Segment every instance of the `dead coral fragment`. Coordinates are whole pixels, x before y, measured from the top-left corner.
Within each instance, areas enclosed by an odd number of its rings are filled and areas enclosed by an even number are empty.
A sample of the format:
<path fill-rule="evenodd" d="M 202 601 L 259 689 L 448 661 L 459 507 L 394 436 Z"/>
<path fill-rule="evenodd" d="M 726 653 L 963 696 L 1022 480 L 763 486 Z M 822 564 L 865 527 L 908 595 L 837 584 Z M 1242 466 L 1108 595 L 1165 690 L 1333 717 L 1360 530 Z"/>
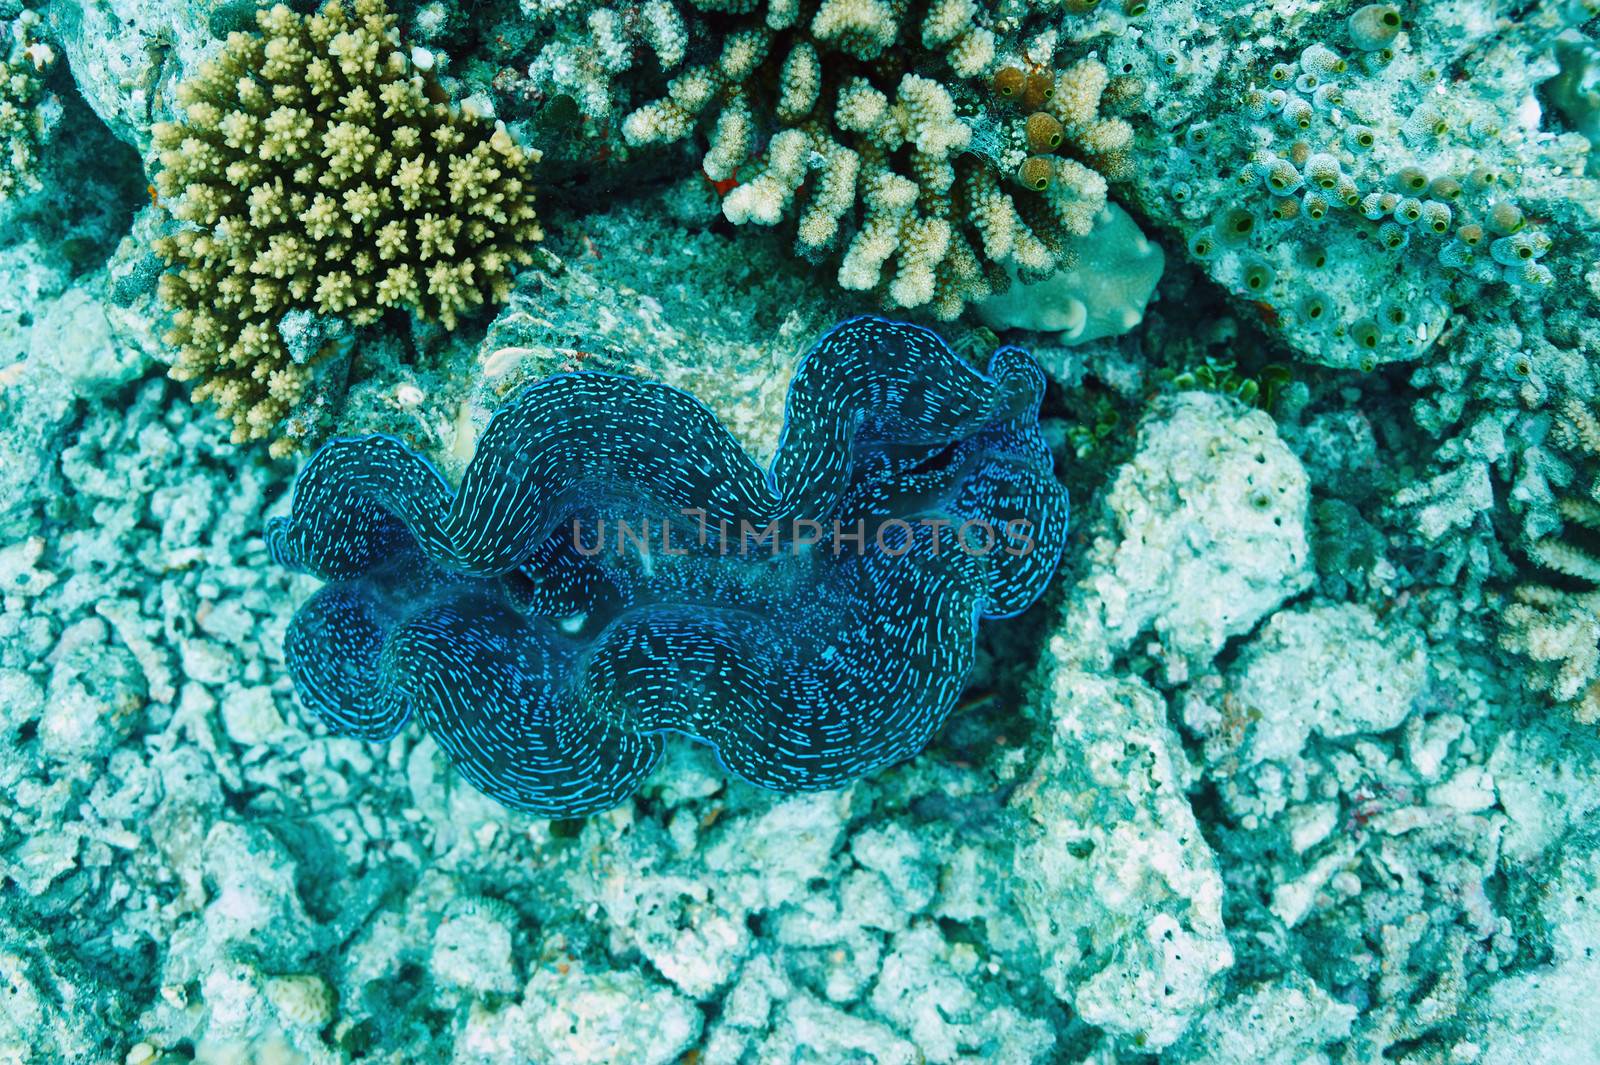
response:
<path fill-rule="evenodd" d="M 257 14 L 260 34 L 231 33 L 223 52 L 178 92 L 184 119 L 153 129 L 159 199 L 185 227 L 158 243 L 157 250 L 174 269 L 162 278 L 161 295 L 174 312 L 168 342 L 180 348 L 173 378 L 199 381 L 193 396 L 213 401 L 234 424 L 236 441 L 266 438 L 299 399 L 311 375 L 308 360 L 295 360 L 280 334 L 279 319 L 295 311 L 341 317 L 357 325 L 374 322 L 385 307 L 401 308 L 454 329 L 459 315 L 508 295 L 512 266 L 530 261 L 527 246 L 540 238 L 527 169 L 537 157 L 519 148 L 501 126 L 450 109 L 441 90 L 407 60 L 382 0 L 331 1 L 316 15 L 304 16 L 281 4 Z M 292 446 L 280 438 L 272 450 L 281 454 Z"/>

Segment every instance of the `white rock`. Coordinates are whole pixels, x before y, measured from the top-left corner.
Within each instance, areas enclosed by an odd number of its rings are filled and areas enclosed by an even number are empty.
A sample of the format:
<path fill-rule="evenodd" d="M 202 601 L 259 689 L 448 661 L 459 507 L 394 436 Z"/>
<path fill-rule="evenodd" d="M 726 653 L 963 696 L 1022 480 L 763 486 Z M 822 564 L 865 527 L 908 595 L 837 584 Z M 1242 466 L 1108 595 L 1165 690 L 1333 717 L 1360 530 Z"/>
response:
<path fill-rule="evenodd" d="M 518 986 L 513 955 L 513 930 L 493 907 L 468 900 L 457 905 L 458 911 L 442 920 L 435 933 L 430 967 L 436 980 L 446 986 L 463 988 L 478 994 L 514 991 Z"/>
<path fill-rule="evenodd" d="M 1073 264 L 1037 282 L 1022 282 L 1011 268 L 1012 286 L 976 305 L 978 318 L 995 330 L 1018 329 L 1057 333 L 1059 343 L 1078 344 L 1128 332 L 1142 321 L 1147 305 L 1164 270 L 1163 250 L 1147 239 L 1127 213 L 1115 203 L 1108 203 L 1098 216 L 1091 233 L 1068 241 Z"/>
<path fill-rule="evenodd" d="M 1228 707 L 1214 743 L 1207 745 L 1208 761 L 1234 752 L 1227 748 L 1237 723 L 1245 733 L 1242 749 L 1237 752 L 1240 766 L 1289 759 L 1299 752 L 1312 732 L 1332 738 L 1387 731 L 1404 721 L 1427 678 L 1427 658 L 1419 637 L 1408 629 L 1382 624 L 1366 606 L 1338 603 L 1278 612 L 1246 648 L 1231 673 L 1225 701 Z"/>
<path fill-rule="evenodd" d="M 533 1024 L 535 1046 L 541 1050 L 534 1059 L 586 1065 L 625 1061 L 642 1065 L 662 1065 L 679 1060 L 699 1034 L 703 1021 L 694 1004 L 669 988 L 632 972 L 579 972 L 576 968 L 563 974 L 548 966 L 541 968 L 527 986 L 523 1005 Z"/>
<path fill-rule="evenodd" d="M 263 685 L 230 689 L 221 705 L 223 727 L 231 741 L 246 747 L 267 742 L 285 731 L 286 725 L 276 706 L 270 687 Z"/>
<path fill-rule="evenodd" d="M 1448 807 L 1462 813 L 1478 812 L 1493 807 L 1497 801 L 1493 777 L 1483 768 L 1478 766 L 1468 766 L 1447 781 L 1429 789 L 1428 798 L 1431 803 Z"/>
<path fill-rule="evenodd" d="M 1600 978 L 1600 853 L 1591 839 L 1571 838 L 1553 870 L 1538 879 L 1544 888 L 1537 915 L 1541 925 L 1549 930 L 1549 958 L 1487 988 L 1473 1009 L 1484 1025 L 1479 1039 L 1483 1062 L 1536 1062 L 1542 1065 L 1590 1065 L 1600 1058 L 1600 1038 L 1595 1027 L 1595 989 Z"/>
<path fill-rule="evenodd" d="M 1269 416 L 1214 393 L 1190 392 L 1159 401 L 1140 428 L 1136 453 L 1118 472 L 1106 499 L 1107 516 L 1088 553 L 1089 571 L 1073 594 L 1067 617 L 1072 656 L 1101 669 L 1143 633 L 1153 630 L 1166 654 L 1169 679 L 1180 680 L 1213 658 L 1227 639 L 1250 630 L 1267 613 L 1309 585 L 1313 571 L 1307 531 L 1309 495 L 1306 475 Z"/>
<path fill-rule="evenodd" d="M 1249 987 L 1197 1024 L 1171 1056 L 1173 1062 L 1212 1065 L 1319 1065 L 1329 1060 L 1321 1047 L 1348 1036 L 1358 1012 L 1354 1007 L 1337 1001 L 1319 986 L 1304 977 L 1293 976 Z"/>
<path fill-rule="evenodd" d="M 1232 966 L 1233 953 L 1222 924 L 1222 884 L 1213 856 L 1197 824 L 1183 786 L 1180 754 L 1159 695 L 1143 683 L 1094 676 L 1065 666 L 1050 676 L 1043 701 L 1055 723 L 1048 744 L 1031 779 L 1019 790 L 1010 807 L 1024 818 L 1013 867 L 1017 900 L 1044 965 L 1044 977 L 1058 998 L 1072 1004 L 1083 1018 L 1146 1054 L 1175 1042 L 1190 1022 L 1218 1000 L 1220 975 Z M 1065 638 L 1057 636 L 1050 649 L 1059 657 L 1066 653 Z"/>

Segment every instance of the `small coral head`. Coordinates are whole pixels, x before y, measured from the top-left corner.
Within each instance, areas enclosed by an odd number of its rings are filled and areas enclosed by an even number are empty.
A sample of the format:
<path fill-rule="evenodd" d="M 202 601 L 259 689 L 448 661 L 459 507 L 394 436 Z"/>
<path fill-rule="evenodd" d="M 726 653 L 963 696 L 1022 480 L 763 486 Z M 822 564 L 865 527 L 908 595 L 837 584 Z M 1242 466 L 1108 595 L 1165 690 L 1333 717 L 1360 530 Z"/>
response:
<path fill-rule="evenodd" d="M 528 246 L 542 237 L 533 207 L 531 168 L 538 155 L 520 148 L 502 126 L 448 106 L 445 90 L 407 61 L 383 0 L 331 1 L 311 16 L 281 4 L 257 12 L 259 34 L 231 33 L 220 55 L 175 91 L 184 108 L 179 120 L 151 127 L 156 202 L 178 223 L 154 247 L 170 268 L 159 289 L 174 318 L 168 342 L 179 348 L 174 377 L 197 381 L 195 399 L 212 399 L 244 439 L 302 436 L 295 410 L 312 395 L 314 357 L 297 357 L 283 334 L 283 321 L 296 313 L 368 326 L 391 306 L 453 329 L 466 313 L 507 298 L 513 266 L 531 261 Z"/>

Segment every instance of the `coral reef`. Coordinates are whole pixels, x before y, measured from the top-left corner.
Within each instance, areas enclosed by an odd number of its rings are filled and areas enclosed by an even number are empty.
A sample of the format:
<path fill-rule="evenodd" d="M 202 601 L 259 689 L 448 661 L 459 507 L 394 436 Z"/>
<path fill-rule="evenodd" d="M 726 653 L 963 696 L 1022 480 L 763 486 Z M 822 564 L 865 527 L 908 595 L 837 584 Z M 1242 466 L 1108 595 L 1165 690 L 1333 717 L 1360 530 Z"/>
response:
<path fill-rule="evenodd" d="M 1430 431 L 1452 434 L 1437 451 L 1428 476 L 1398 488 L 1392 500 L 1442 557 L 1441 570 L 1474 593 L 1490 579 L 1516 583 L 1501 614 L 1499 639 L 1503 646 L 1527 657 L 1522 668 L 1533 690 L 1550 695 L 1586 720 L 1594 715 L 1587 689 L 1597 677 L 1589 628 L 1596 624 L 1591 594 L 1596 572 L 1588 530 L 1595 524 L 1594 487 L 1600 477 L 1600 430 L 1592 410 L 1596 395 L 1593 354 L 1600 351 L 1600 319 L 1591 305 L 1492 320 L 1448 346 L 1449 360 L 1418 370 L 1417 379 L 1440 388 L 1439 398 L 1419 402 L 1413 410 Z M 1509 503 L 1510 521 L 1496 522 L 1502 483 Z"/>
<path fill-rule="evenodd" d="M 180 348 L 173 376 L 196 381 L 195 399 L 211 399 L 234 425 L 237 441 L 273 437 L 277 455 L 307 441 L 313 425 L 291 415 L 311 380 L 321 347 L 291 343 L 289 316 L 301 311 L 365 326 L 393 307 L 454 327 L 460 315 L 508 296 L 512 266 L 530 261 L 526 246 L 542 237 L 533 209 L 528 156 L 501 127 L 451 107 L 399 46 L 382 0 L 354 0 L 351 10 L 333 0 L 316 15 L 304 16 L 281 4 L 257 14 L 260 34 L 232 33 L 223 52 L 179 91 L 184 119 L 152 128 L 159 195 L 181 226 L 156 249 L 174 269 L 161 280 L 162 297 L 175 311 L 168 342 Z"/>
<path fill-rule="evenodd" d="M 586 372 L 559 376 L 528 389 L 492 420 L 454 495 L 421 458 L 381 436 L 327 444 L 307 466 L 295 491 L 293 514 L 266 531 L 275 561 L 333 582 L 301 610 L 288 634 L 287 656 L 301 700 L 337 733 L 376 741 L 391 738 L 414 712 L 473 785 L 511 806 L 565 818 L 614 807 L 660 764 L 663 732 L 684 732 L 713 746 L 728 769 L 766 788 L 830 788 L 922 749 L 948 713 L 971 667 L 976 619 L 1022 612 L 1048 583 L 1065 545 L 1067 504 L 1036 426 L 1043 374 L 1019 349 L 1001 349 L 980 377 L 925 329 L 865 318 L 844 323 L 820 339 L 795 370 L 782 446 L 764 475 L 691 397 L 663 385 Z M 901 646 L 924 648 L 914 665 L 883 669 Z M 761 619 L 806 617 L 803 634 Z"/>
<path fill-rule="evenodd" d="M 1536 971 L 1514 975 L 1494 986 L 1479 1007 L 1483 1023 L 1481 1042 L 1483 1060 L 1537 1060 L 1559 1065 L 1577 1065 L 1592 1055 L 1589 1018 L 1590 989 L 1596 975 L 1594 958 L 1600 935 L 1588 901 L 1600 886 L 1597 849 L 1592 834 L 1582 832 L 1559 846 L 1545 863 L 1531 899 L 1543 929 L 1548 963 Z"/>
<path fill-rule="evenodd" d="M 1223 676 L 1190 692 L 1182 711 L 1187 726 L 1203 739 L 1206 776 L 1216 782 L 1226 812 L 1222 862 L 1239 876 L 1230 928 L 1271 926 L 1304 937 L 1307 969 L 1341 1001 L 1351 1001 L 1354 989 L 1377 988 L 1376 1005 L 1360 1014 L 1346 1042 L 1355 1061 L 1380 1053 L 1380 1047 L 1430 1031 L 1448 1033 L 1468 1010 L 1469 986 L 1503 969 L 1519 952 L 1493 884 L 1501 849 L 1496 789 L 1499 776 L 1528 770 L 1486 765 L 1488 752 L 1476 743 L 1485 715 L 1481 677 L 1455 659 L 1452 649 L 1432 650 L 1396 622 L 1349 605 L 1316 604 L 1276 616 Z M 1409 971 L 1431 973 L 1435 980 L 1414 1001 L 1392 998 L 1382 989 L 1406 982 Z M 1269 851 L 1285 856 L 1273 869 L 1225 857 Z"/>
<path fill-rule="evenodd" d="M 51 456 L 57 453 L 79 402 L 105 403 L 153 366 L 160 346 L 150 323 L 124 316 L 105 298 L 103 274 L 66 289 L 38 276 L 19 278 L 14 297 L 31 300 L 26 311 L 32 322 L 20 344 L 22 359 L 3 368 L 0 391 L 0 457 L 7 469 L 37 471 L 34 476 L 0 481 L 0 538 L 14 547 L 39 533 L 33 521 L 36 496 L 56 483 Z"/>
<path fill-rule="evenodd" d="M 1497 627 L 1504 646 L 1531 652 L 1534 687 L 1576 699 L 1587 682 L 1587 614 L 1562 586 L 1559 605 L 1548 587 L 1547 547 L 1557 539 L 1581 550 L 1585 535 L 1572 515 L 1583 507 L 1593 466 L 1562 440 L 1572 405 L 1593 406 L 1600 337 L 1593 314 L 1600 230 L 1593 146 L 1583 132 L 1592 4 L 1545 4 L 1527 17 L 1482 20 L 1447 5 L 1348 5 L 1313 18 L 1293 3 L 1268 3 L 1250 9 L 1273 32 L 1236 35 L 1219 24 L 1159 5 L 1145 16 L 1143 38 L 1110 43 L 1107 64 L 1145 75 L 1152 85 L 1125 201 L 1183 239 L 1190 264 L 1227 289 L 1239 310 L 1301 362 L 1362 371 L 1411 364 L 1407 401 L 1416 427 L 1436 440 L 1422 472 L 1378 473 L 1389 508 L 1381 519 L 1422 553 L 1398 583 L 1427 578 L 1455 584 L 1472 609 L 1493 602 L 1497 583 L 1527 584 Z M 1475 75 L 1485 60 L 1508 74 L 1489 83 Z"/>
<path fill-rule="evenodd" d="M 15 887 L 5 904 L 10 950 L 28 960 L 6 973 L 30 1002 L 73 1002 L 110 1021 L 116 1057 L 149 1062 L 197 1045 L 202 1056 L 511 1060 L 676 1061 L 805 1060 L 806 1053 L 901 1062 L 1126 1060 L 1159 1045 L 1176 1061 L 1300 1060 L 1311 1052 L 1371 1061 L 1386 1046 L 1508 1045 L 1541 1019 L 1551 969 L 1496 877 L 1542 876 L 1543 854 L 1573 836 L 1594 803 L 1596 753 L 1542 719 L 1497 736 L 1514 681 L 1452 662 L 1449 646 L 1420 648 L 1417 617 L 1254 597 L 1233 617 L 1247 648 L 1216 671 L 1209 640 L 1188 651 L 1192 680 L 1168 694 L 1130 676 L 1120 656 L 1145 648 L 1134 632 L 1117 636 L 1105 666 L 1085 665 L 1084 616 L 1141 590 L 1138 571 L 1092 562 L 1055 618 L 1046 650 L 980 665 L 979 685 L 1004 687 L 1007 661 L 1029 676 L 1023 714 L 967 705 L 921 757 L 835 792 L 783 797 L 744 786 L 693 745 L 675 744 L 633 801 L 577 824 L 513 815 L 452 780 L 447 755 L 428 737 L 376 749 L 302 725 L 278 655 L 289 608 L 312 588 L 267 564 L 258 514 L 283 511 L 284 473 L 219 440 L 219 426 L 152 374 L 120 403 L 91 405 L 71 418 L 59 468 L 85 509 L 57 510 L 65 530 L 0 559 L 7 608 L 0 626 L 0 777 L 6 786 L 0 868 Z M 1261 452 L 1289 483 L 1306 478 L 1258 413 L 1214 394 L 1186 394 L 1149 425 L 1119 484 L 1153 486 L 1136 508 L 1131 487 L 1093 519 L 1091 542 L 1137 539 L 1142 529 L 1248 526 L 1248 494 L 1154 488 L 1203 483 L 1205 442 L 1260 431 L 1219 460 L 1243 472 Z M 65 1056 L 99 1035 L 32 1008 L 0 1014 L 0 1045 Z M 1230 706 L 1274 709 L 1273 734 L 1304 738 L 1241 774 L 1207 758 L 1257 719 Z M 1232 540 L 1168 538 L 1177 571 L 1242 566 Z M 1195 579 L 1167 611 L 1220 618 L 1241 585 Z M 1302 582 L 1299 556 L 1260 548 L 1254 581 Z M 44 716 L 87 696 L 103 701 L 110 729 L 77 714 L 54 716 L 46 754 Z M 1197 772 L 1226 791 L 1221 810 L 1192 803 L 1185 791 Z M 1346 695 L 1317 683 L 1324 672 L 1358 678 Z M 1290 928 L 1257 898 L 1299 917 Z M 82 667 L 104 661 L 95 692 Z"/>
<path fill-rule="evenodd" d="M 1553 235 L 1526 223 L 1516 182 L 1536 182 L 1511 135 L 1530 140 L 1536 135 L 1506 110 L 1511 94 L 1486 95 L 1447 84 L 1437 54 L 1418 46 L 1426 34 L 1447 32 L 1422 21 L 1404 21 L 1396 8 L 1370 5 L 1350 14 L 1339 40 L 1317 41 L 1275 63 L 1234 71 L 1238 111 L 1186 124 L 1176 148 L 1150 170 L 1148 189 L 1158 214 L 1183 219 L 1190 254 L 1227 288 L 1251 300 L 1315 362 L 1369 369 L 1383 362 L 1419 357 L 1437 342 L 1453 309 L 1472 301 L 1501 299 L 1496 286 L 1507 286 L 1510 299 L 1535 295 L 1554 279 L 1544 259 Z"/>
<path fill-rule="evenodd" d="M 1132 176 L 1139 205 L 1182 231 L 1191 255 L 1212 277 L 1258 308 L 1261 317 L 1312 362 L 1366 368 L 1427 355 L 1460 308 L 1538 301 L 1554 281 L 1554 253 L 1582 262 L 1583 140 L 1541 131 L 1534 91 L 1548 73 L 1533 60 L 1573 20 L 1582 21 L 1581 5 L 1552 6 L 1499 43 L 1490 27 L 1463 21 L 1446 7 L 1404 13 L 1393 6 L 1367 5 L 1326 26 L 1291 50 L 1249 44 L 1227 55 L 1199 48 L 1165 75 L 1157 121 L 1170 131 L 1171 147 Z M 1483 86 L 1462 74 L 1478 47 L 1523 54 L 1529 67 L 1515 85 Z M 1162 43 L 1189 28 L 1157 9 L 1150 38 Z"/>
<path fill-rule="evenodd" d="M 344 29 L 311 50 L 316 0 L 291 2 L 294 39 L 261 37 L 257 4 L 231 0 L 0 1 L 6 63 L 26 76 L 29 166 L 43 189 L 0 202 L 0 1040 L 0 1061 L 187 1062 L 907 1062 L 1475 1065 L 1536 1059 L 1591 1065 L 1599 794 L 1600 196 L 1592 124 L 1594 1 L 1106 3 L 669 0 L 409 0 L 387 18 L 343 0 Z M 735 710 L 726 681 L 669 644 L 754 601 L 741 629 L 812 650 L 777 681 L 820 675 L 860 648 L 870 677 L 948 667 L 938 697 L 907 703 L 873 770 L 830 789 L 792 793 L 755 787 L 703 743 L 666 741 L 652 771 L 605 809 L 560 820 L 506 808 L 455 771 L 449 730 L 405 729 L 377 746 L 306 710 L 293 675 L 311 660 L 337 668 L 364 629 L 308 646 L 292 618 L 335 624 L 318 581 L 274 564 L 296 471 L 166 379 L 161 239 L 215 240 L 251 215 L 250 186 L 208 169 L 241 111 L 252 84 L 288 96 L 368 48 L 384 85 L 416 85 L 454 149 L 424 143 L 448 197 L 449 159 L 477 155 L 523 184 L 536 149 L 545 240 L 444 323 L 445 302 L 364 303 L 333 314 L 310 293 L 261 319 L 277 363 L 309 378 L 268 432 L 401 459 L 343 473 L 412 478 L 443 506 L 507 449 L 501 426 L 523 396 L 624 379 L 640 457 L 675 452 L 698 489 L 756 492 L 800 439 L 784 404 L 815 393 L 794 357 L 832 324 L 905 296 L 917 317 L 946 313 L 938 374 L 891 358 L 915 417 L 939 417 L 951 381 L 999 388 L 975 370 L 1009 343 L 1031 348 L 1045 374 L 977 420 L 1027 437 L 1026 456 L 982 430 L 945 450 L 871 420 L 808 454 L 851 457 L 859 507 L 886 516 L 1008 500 L 942 497 L 955 482 L 1071 489 L 1075 518 L 1056 576 L 1026 613 L 916 641 L 903 593 L 956 575 L 959 607 L 989 578 L 955 557 L 916 556 L 918 579 L 877 584 L 830 656 L 845 600 L 800 601 L 836 568 L 821 543 L 764 571 L 625 547 L 587 569 L 534 559 L 490 578 L 397 556 L 352 584 L 406 620 L 454 608 L 482 639 L 434 644 L 467 678 L 441 695 L 466 703 L 509 642 L 465 586 L 522 608 L 542 596 L 572 642 L 671 606 L 682 624 L 628 658 L 593 704 L 630 730 L 661 705 L 618 695 L 628 678 Z M 250 157 L 314 202 L 337 124 L 312 117 L 296 172 Z M 636 468 L 583 497 L 589 519 L 683 485 Z M 594 458 L 584 414 L 562 405 L 525 453 Z M 145 193 L 170 126 L 193 128 L 192 179 Z M 192 186 L 236 204 L 212 226 L 172 220 Z M 378 513 L 345 547 L 412 544 L 404 524 Z M 232 56 L 301 70 L 214 85 Z M 379 249 L 339 191 L 350 261 Z M 1048 207 L 1070 191 L 1096 225 L 1077 236 Z M 213 84 L 218 123 L 193 115 L 186 85 Z M 830 681 L 815 697 L 827 714 L 863 709 Z M 490 479 L 475 516 L 515 516 Z M 365 130 L 396 151 L 382 100 Z M 266 229 L 309 241 L 310 221 L 286 217 Z M 1091 131 L 1133 138 L 1118 152 L 1094 152 Z"/>
<path fill-rule="evenodd" d="M 381 432 L 403 439 L 453 481 L 459 479 L 494 411 L 523 389 L 551 375 L 589 369 L 661 382 L 693 395 L 710 409 L 750 456 L 765 466 L 777 449 L 797 353 L 841 318 L 837 301 L 779 242 L 712 230 L 704 222 L 718 208 L 698 178 L 679 182 L 654 197 L 585 216 L 580 227 L 552 228 L 534 263 L 518 274 L 510 299 L 478 342 L 451 349 L 435 360 L 414 360 L 402 349 L 364 348 L 363 363 L 376 369 L 370 381 L 353 383 L 333 431 L 342 436 Z"/>

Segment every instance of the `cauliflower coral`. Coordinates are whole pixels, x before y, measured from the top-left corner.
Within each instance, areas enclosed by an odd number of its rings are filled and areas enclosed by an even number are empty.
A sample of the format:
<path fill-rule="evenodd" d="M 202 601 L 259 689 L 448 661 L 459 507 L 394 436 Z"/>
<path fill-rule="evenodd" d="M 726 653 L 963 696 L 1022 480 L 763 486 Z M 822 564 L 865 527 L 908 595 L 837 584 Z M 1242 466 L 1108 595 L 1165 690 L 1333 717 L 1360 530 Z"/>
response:
<path fill-rule="evenodd" d="M 887 308 L 927 308 L 944 320 L 1007 284 L 1006 273 L 1038 279 L 1071 264 L 1070 239 L 1087 235 L 1106 200 L 1106 178 L 1124 174 L 1134 131 L 1124 119 L 1100 111 L 1129 94 L 1100 60 L 1088 56 L 1057 70 L 1054 34 L 1023 41 L 1016 18 L 998 19 L 971 0 L 935 0 L 922 11 L 872 0 L 823 0 L 814 6 L 785 1 L 688 0 L 669 14 L 724 14 L 727 26 L 713 59 L 683 69 L 668 83 L 666 94 L 631 111 L 621 123 L 622 138 L 633 148 L 679 142 L 706 130 L 702 172 L 725 193 L 722 213 L 734 225 L 793 225 L 796 253 L 813 262 L 837 257 L 836 281 L 843 289 L 875 293 Z M 680 58 L 678 49 L 657 49 L 663 65 Z"/>

